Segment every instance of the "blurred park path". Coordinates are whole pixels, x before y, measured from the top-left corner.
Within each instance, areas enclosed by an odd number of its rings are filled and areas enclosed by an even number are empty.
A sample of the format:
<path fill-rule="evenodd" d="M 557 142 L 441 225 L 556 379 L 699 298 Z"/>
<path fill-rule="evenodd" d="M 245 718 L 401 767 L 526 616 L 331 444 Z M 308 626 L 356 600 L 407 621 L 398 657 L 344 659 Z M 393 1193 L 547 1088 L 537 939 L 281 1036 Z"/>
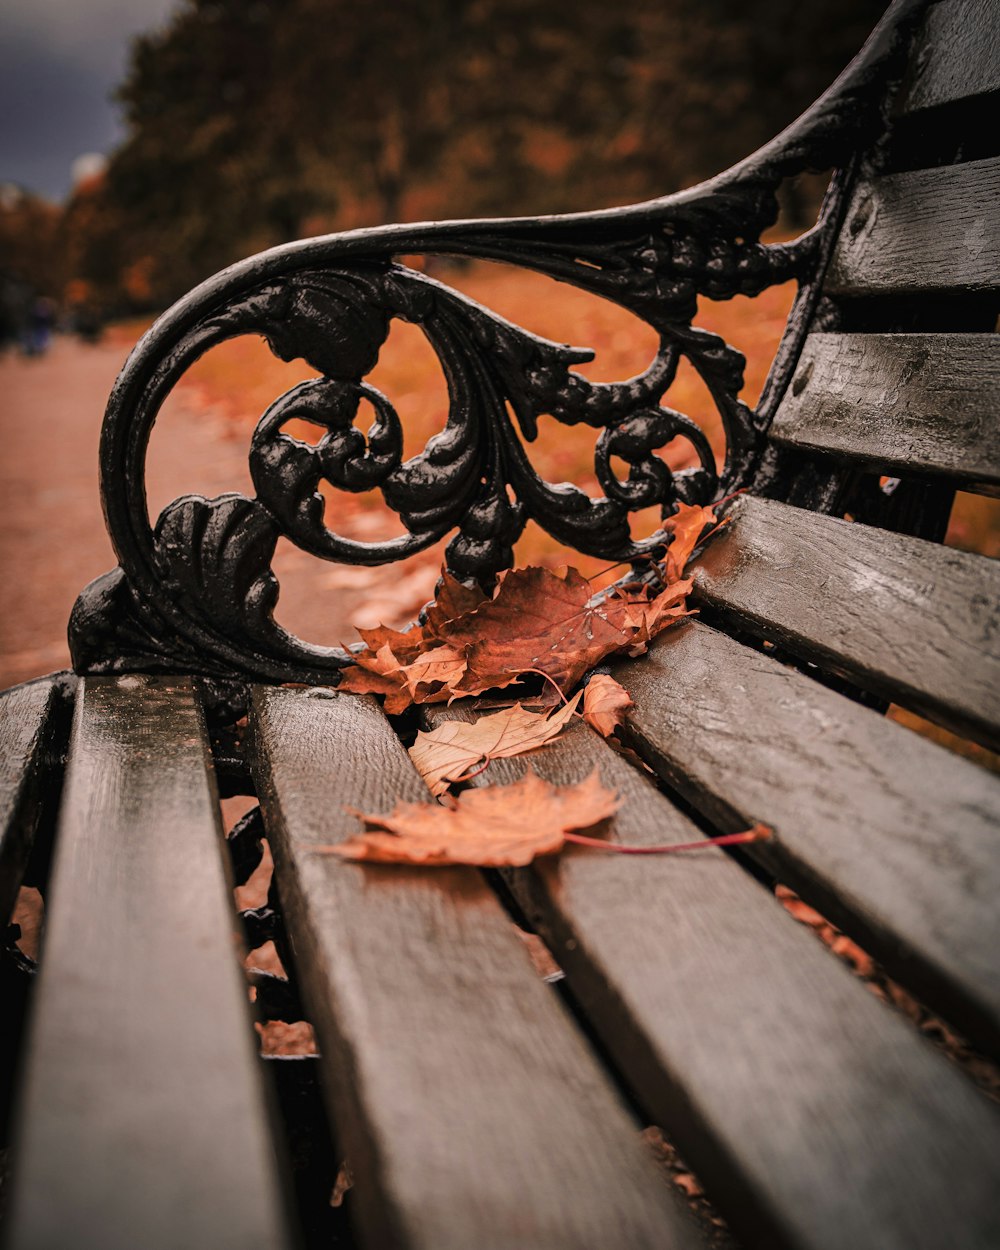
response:
<path fill-rule="evenodd" d="M 86 584 L 116 564 L 104 526 L 98 489 L 98 448 L 101 422 L 108 394 L 131 346 L 126 336 L 114 332 L 96 346 L 63 336 L 57 337 L 47 356 L 28 358 L 9 353 L 0 358 L 0 436 L 4 450 L 0 471 L 0 688 L 67 666 L 66 625 L 75 597 Z M 245 439 L 233 437 L 230 422 L 197 404 L 198 394 L 183 389 L 170 405 L 170 437 L 156 440 L 155 455 L 151 457 L 148 485 L 153 506 L 192 489 L 218 494 L 246 475 Z M 192 447 L 199 447 L 196 481 L 192 482 Z"/>
<path fill-rule="evenodd" d="M 99 495 L 98 452 L 101 422 L 109 393 L 132 344 L 132 336 L 114 327 L 98 345 L 88 345 L 67 336 L 57 336 L 46 356 L 28 358 L 9 351 L 0 358 L 0 537 L 0 689 L 70 665 L 65 629 L 76 596 L 87 583 L 116 565 L 102 516 Z M 431 594 L 441 552 L 429 553 L 416 574 L 403 575 L 399 569 L 332 568 L 283 543 L 274 564 L 282 585 L 278 619 L 312 641 L 334 644 L 355 639 L 351 620 L 407 619 Z M 251 493 L 246 453 L 254 421 L 230 417 L 203 387 L 181 385 L 169 400 L 152 438 L 147 468 L 147 489 L 152 517 L 171 499 L 190 492 L 212 496 L 236 489 Z M 342 528 L 354 537 L 381 537 L 379 520 L 359 515 Z M 274 398 L 285 387 L 279 384 L 267 398 Z"/>
<path fill-rule="evenodd" d="M 59 336 L 46 356 L 26 357 L 9 352 L 0 359 L 0 437 L 5 451 L 0 466 L 0 584 L 3 588 L 0 615 L 0 688 L 69 665 L 65 626 L 76 594 L 87 582 L 115 564 L 104 527 L 98 494 L 98 444 L 101 418 L 109 390 L 128 350 L 119 344 L 88 345 Z"/>

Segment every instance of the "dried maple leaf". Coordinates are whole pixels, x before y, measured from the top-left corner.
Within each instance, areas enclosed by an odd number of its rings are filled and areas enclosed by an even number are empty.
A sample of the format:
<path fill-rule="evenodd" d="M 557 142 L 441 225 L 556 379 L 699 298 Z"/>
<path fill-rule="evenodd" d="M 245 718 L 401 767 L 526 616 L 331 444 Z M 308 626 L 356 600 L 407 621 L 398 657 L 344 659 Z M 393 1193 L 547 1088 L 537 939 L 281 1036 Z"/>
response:
<path fill-rule="evenodd" d="M 343 670 L 339 685 L 340 690 L 358 694 L 379 694 L 385 696 L 385 710 L 392 715 L 401 712 L 414 701 L 400 667 L 400 661 L 387 642 L 374 651 L 354 653 L 355 664 Z"/>
<path fill-rule="evenodd" d="M 413 701 L 417 703 L 433 702 L 449 697 L 453 688 L 461 679 L 465 673 L 467 665 L 465 657 L 453 647 L 441 645 L 418 655 L 412 662 L 399 668 Z"/>
<path fill-rule="evenodd" d="M 673 534 L 673 540 L 668 549 L 665 561 L 667 581 L 674 582 L 681 578 L 685 567 L 705 528 L 715 523 L 715 513 L 712 507 L 680 503 L 676 513 L 665 521 L 664 528 Z"/>
<path fill-rule="evenodd" d="M 573 686 L 588 669 L 624 644 L 619 626 L 609 620 L 604 602 L 594 603 L 591 585 L 572 567 L 560 574 L 546 569 L 532 567 L 510 571 L 502 579 L 494 598 L 464 617 L 449 623 L 447 634 L 452 645 L 466 647 L 468 670 L 456 692 L 470 695 L 506 686 L 530 669 L 545 673 L 563 689 Z"/>
<path fill-rule="evenodd" d="M 683 603 L 693 584 L 679 576 L 706 526 L 716 519 L 711 508 L 683 504 L 665 524 L 674 536 L 662 571 L 667 586 L 657 595 L 648 586 L 624 588 L 596 597 L 589 582 L 571 567 L 559 573 L 534 566 L 501 574 L 495 595 L 490 599 L 476 586 L 468 587 L 444 571 L 422 626 L 404 632 L 385 627 L 359 631 L 368 649 L 355 655 L 356 667 L 345 671 L 340 687 L 349 692 L 383 694 L 387 713 L 400 713 L 412 703 L 431 703 L 508 687 L 528 672 L 542 673 L 562 691 L 573 687 L 588 670 L 611 654 L 625 651 L 637 655 L 654 636 L 688 613 Z"/>
<path fill-rule="evenodd" d="M 561 851 L 569 831 L 594 828 L 612 816 L 619 805 L 617 793 L 602 786 L 596 769 L 583 782 L 555 787 L 529 770 L 521 780 L 508 786 L 490 786 L 464 792 L 452 808 L 430 803 L 400 803 L 388 816 L 359 813 L 367 830 L 338 845 L 314 849 L 346 858 L 371 862 L 435 865 L 524 866 L 537 856 Z"/>
<path fill-rule="evenodd" d="M 646 588 L 638 595 L 616 595 L 609 598 L 606 606 L 607 616 L 626 636 L 628 646 L 648 642 L 675 621 L 692 614 L 683 606 L 693 584 L 690 579 L 669 583 L 660 594 L 649 597 Z"/>
<path fill-rule="evenodd" d="M 611 737 L 623 722 L 625 712 L 634 705 L 627 691 L 614 679 L 606 674 L 599 673 L 592 676 L 583 693 L 583 716 L 587 723 L 605 738 Z"/>
<path fill-rule="evenodd" d="M 472 611 L 488 600 L 488 596 L 477 586 L 468 587 L 444 569 L 435 592 L 435 600 L 426 608 L 426 623 L 424 628 L 430 634 L 438 638 L 451 621 Z"/>
<path fill-rule="evenodd" d="M 493 759 L 510 757 L 541 747 L 561 733 L 575 712 L 582 696 L 578 695 L 553 713 L 533 713 L 517 703 L 508 709 L 480 717 L 475 721 L 448 720 L 430 732 L 418 732 L 416 740 L 408 753 L 433 794 L 444 795 L 450 782 L 463 779 Z"/>

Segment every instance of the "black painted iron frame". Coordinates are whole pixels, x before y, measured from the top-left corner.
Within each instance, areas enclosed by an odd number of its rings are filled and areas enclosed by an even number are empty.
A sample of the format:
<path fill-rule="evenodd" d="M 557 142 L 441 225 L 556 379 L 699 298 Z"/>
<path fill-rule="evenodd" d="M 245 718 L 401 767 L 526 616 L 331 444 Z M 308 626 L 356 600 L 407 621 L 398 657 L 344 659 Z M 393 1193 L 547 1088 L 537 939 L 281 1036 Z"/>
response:
<path fill-rule="evenodd" d="M 529 517 L 570 548 L 616 561 L 639 560 L 662 551 L 669 536 L 632 537 L 629 514 L 654 504 L 668 518 L 680 502 L 709 503 L 743 486 L 781 494 L 782 458 L 767 447 L 767 432 L 816 313 L 823 277 L 860 158 L 883 134 L 913 28 L 926 0 L 896 0 L 855 61 L 798 121 L 743 163 L 688 191 L 627 208 L 556 217 L 393 226 L 301 241 L 264 252 L 209 279 L 164 314 L 134 349 L 110 397 L 101 440 L 102 501 L 120 567 L 85 588 L 72 613 L 70 641 L 76 672 L 179 671 L 224 678 L 331 683 L 351 655 L 296 639 L 273 620 L 279 587 L 270 565 L 279 536 L 321 559 L 372 565 L 401 559 L 456 531 L 447 548 L 447 565 L 458 577 L 486 582 L 513 562 L 512 546 Z M 303 359 L 322 376 L 292 389 L 266 409 L 252 438 L 249 460 L 256 496 L 179 497 L 150 526 L 143 473 L 149 437 L 162 403 L 182 374 L 211 347 L 243 333 L 261 335 L 280 359 Z M 484 258 L 524 266 L 614 301 L 656 330 L 660 348 L 646 372 L 620 383 L 593 383 L 572 369 L 594 353 L 534 336 L 395 258 L 418 253 Z M 420 326 L 439 357 L 451 401 L 447 424 L 419 456 L 403 461 L 401 423 L 389 400 L 365 381 L 396 317 Z M 761 399 L 753 412 L 739 399 L 745 361 L 737 350 L 694 324 L 699 296 L 723 300 L 795 279 L 800 290 Z M 598 430 L 594 467 L 605 495 L 595 500 L 569 484 L 550 485 L 536 474 L 524 449 L 545 418 Z M 383 543 L 361 543 L 335 534 L 325 523 L 320 481 L 351 493 L 378 488 L 407 533 Z M 761 233 L 778 218 L 777 189 L 789 176 L 834 169 L 818 223 L 791 243 L 761 243 Z M 683 357 L 696 368 L 720 413 L 728 446 L 721 474 L 703 432 L 691 419 L 662 403 Z M 698 466 L 673 473 L 656 453 L 676 437 L 689 441 Z M 282 431 L 291 418 L 305 419 L 326 431 L 315 447 Z M 366 436 L 354 426 L 364 401 L 376 416 Z M 629 464 L 623 481 L 612 468 L 612 456 Z"/>

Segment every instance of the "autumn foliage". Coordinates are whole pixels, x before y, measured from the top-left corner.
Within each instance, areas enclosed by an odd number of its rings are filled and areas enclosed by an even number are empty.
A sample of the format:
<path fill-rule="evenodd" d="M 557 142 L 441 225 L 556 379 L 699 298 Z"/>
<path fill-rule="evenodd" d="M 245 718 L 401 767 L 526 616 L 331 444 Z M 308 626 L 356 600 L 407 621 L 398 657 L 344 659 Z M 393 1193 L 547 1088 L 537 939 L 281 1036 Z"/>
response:
<path fill-rule="evenodd" d="M 455 801 L 448 790 L 481 774 L 492 761 L 537 750 L 561 735 L 583 706 L 583 719 L 602 736 L 613 739 L 632 702 L 625 689 L 606 673 L 597 674 L 570 699 L 565 695 L 593 666 L 614 653 L 639 654 L 658 633 L 690 614 L 685 605 L 692 583 L 681 574 L 715 515 L 711 508 L 683 505 L 666 524 L 670 542 L 662 562 L 651 565 L 646 577 L 623 581 L 598 594 L 576 569 L 517 568 L 502 576 L 492 597 L 445 572 L 421 625 L 405 632 L 383 627 L 360 631 L 367 647 L 356 655 L 357 666 L 346 671 L 340 688 L 350 692 L 383 696 L 387 711 L 399 712 L 414 704 L 438 703 L 511 686 L 527 676 L 540 676 L 563 702 L 547 710 L 532 710 L 519 702 L 478 717 L 446 719 L 430 732 L 419 732 L 409 754 L 439 805 L 400 804 L 389 814 L 358 813 L 366 832 L 320 851 L 362 861 L 520 867 L 539 855 L 559 852 L 567 842 L 628 853 L 659 853 L 697 848 L 705 843 L 629 848 L 589 836 L 608 821 L 618 807 L 618 795 L 602 785 L 597 772 L 575 785 L 553 786 L 531 772 L 513 785 L 465 791 Z M 744 834 L 728 835 L 726 842 L 755 841 L 771 834 L 760 825 Z"/>

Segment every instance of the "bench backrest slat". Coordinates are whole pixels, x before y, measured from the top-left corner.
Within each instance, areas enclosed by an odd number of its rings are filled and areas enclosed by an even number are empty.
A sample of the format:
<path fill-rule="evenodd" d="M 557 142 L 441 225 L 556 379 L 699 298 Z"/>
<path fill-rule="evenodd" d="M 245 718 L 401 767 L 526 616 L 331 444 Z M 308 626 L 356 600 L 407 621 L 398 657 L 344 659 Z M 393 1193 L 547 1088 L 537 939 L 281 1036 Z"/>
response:
<path fill-rule="evenodd" d="M 699 600 L 719 610 L 740 627 L 778 643 L 794 654 L 851 677 L 859 685 L 910 707 L 993 748 L 1000 746 L 1000 642 L 996 637 L 995 614 L 1000 598 L 1000 562 L 914 538 L 798 509 L 769 500 L 746 497 L 731 511 L 732 521 L 706 551 L 694 574 Z"/>
<path fill-rule="evenodd" d="M 930 8 L 915 50 L 915 72 L 901 108 L 901 112 L 912 112 L 1000 90 L 1000 29 L 996 21 L 995 0 L 942 0 Z"/>
<path fill-rule="evenodd" d="M 256 779 L 274 853 L 286 924 L 299 959 L 299 980 L 316 1029 L 335 1131 L 352 1165 L 356 1214 L 369 1244 L 462 1250 L 472 1247 L 576 1248 L 692 1246 L 700 1240 L 643 1151 L 639 1136 L 595 1060 L 531 965 L 504 911 L 474 869 L 363 866 L 314 852 L 360 828 L 352 809 L 388 813 L 398 801 L 429 802 L 431 797 L 380 709 L 369 697 L 258 687 L 252 717 Z"/>
<path fill-rule="evenodd" d="M 930 474 L 945 476 L 967 489 L 1000 486 L 1000 335 L 953 334 L 814 334 L 808 337 L 793 381 L 772 424 L 770 435 L 778 444 L 816 451 L 889 475 Z"/>
<path fill-rule="evenodd" d="M 1000 291 L 1000 158 L 993 157 L 954 166 L 915 170 L 879 177 L 861 183 L 853 194 L 826 278 L 825 290 L 836 295 L 857 295 Z"/>
<path fill-rule="evenodd" d="M 189 680 L 131 676 L 118 679 L 84 679 L 79 694 L 51 888 L 43 960 L 31 1030 L 8 1242 L 12 1250 L 31 1250 L 84 1243 L 108 1250 L 165 1250 L 179 1246 L 270 1250 L 291 1244 L 236 938 L 236 917 L 224 862 L 218 808 L 203 720 Z"/>

